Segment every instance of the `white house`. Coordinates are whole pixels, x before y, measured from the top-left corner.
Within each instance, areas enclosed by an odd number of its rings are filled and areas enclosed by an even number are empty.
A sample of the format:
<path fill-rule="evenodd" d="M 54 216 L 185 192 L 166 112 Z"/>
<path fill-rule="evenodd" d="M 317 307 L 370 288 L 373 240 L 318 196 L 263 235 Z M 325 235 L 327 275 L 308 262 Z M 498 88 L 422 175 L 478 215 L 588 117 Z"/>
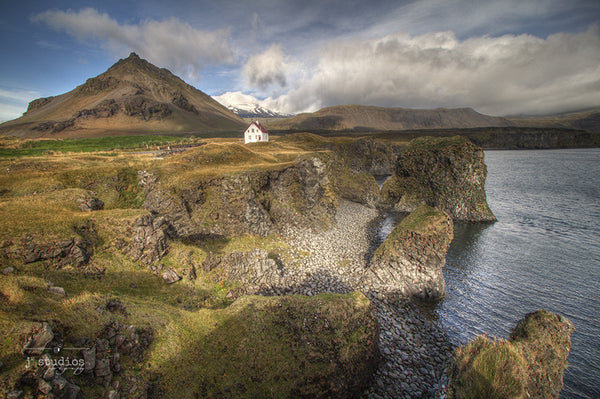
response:
<path fill-rule="evenodd" d="M 258 142 L 269 142 L 269 132 L 257 121 L 253 121 L 245 131 L 244 134 L 245 143 Z"/>

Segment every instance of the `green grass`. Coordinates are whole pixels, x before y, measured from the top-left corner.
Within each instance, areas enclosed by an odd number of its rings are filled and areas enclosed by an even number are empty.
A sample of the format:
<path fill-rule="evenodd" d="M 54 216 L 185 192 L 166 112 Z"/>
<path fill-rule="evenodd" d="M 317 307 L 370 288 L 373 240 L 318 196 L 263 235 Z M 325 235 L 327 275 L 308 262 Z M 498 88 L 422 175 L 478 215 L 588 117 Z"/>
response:
<path fill-rule="evenodd" d="M 151 147 L 162 146 L 189 143 L 193 142 L 193 138 L 161 135 L 137 135 L 135 136 L 114 136 L 97 138 L 75 139 L 49 140 L 32 140 L 15 143 L 14 140 L 4 140 L 3 144 L 11 144 L 9 149 L 6 145 L 0 147 L 0 158 L 10 158 L 28 156 L 42 156 L 59 152 L 65 153 L 76 152 L 93 152 L 132 149 Z"/>
<path fill-rule="evenodd" d="M 491 341 L 480 335 L 465 347 L 458 348 L 454 357 L 454 386 L 456 398 L 516 399 L 526 397 L 527 369 L 526 361 L 520 353 L 510 342 L 503 340 Z"/>

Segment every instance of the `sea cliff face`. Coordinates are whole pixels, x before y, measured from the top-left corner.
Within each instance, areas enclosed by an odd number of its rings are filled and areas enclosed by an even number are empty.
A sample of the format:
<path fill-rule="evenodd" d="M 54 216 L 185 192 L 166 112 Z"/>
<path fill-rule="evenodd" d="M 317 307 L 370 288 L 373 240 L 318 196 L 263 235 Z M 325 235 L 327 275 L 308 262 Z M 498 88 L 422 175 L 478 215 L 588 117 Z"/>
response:
<path fill-rule="evenodd" d="M 485 185 L 487 171 L 484 161 L 483 150 L 464 138 L 457 136 L 450 138 L 420 138 L 411 141 L 399 154 L 394 175 L 385 183 L 382 189 L 383 201 L 402 211 L 409 212 L 424 204 L 441 209 L 449 214 L 454 221 L 477 222 L 490 222 L 496 220 L 486 202 Z"/>
<path fill-rule="evenodd" d="M 385 241 L 374 253 L 368 268 L 365 272 L 364 283 L 372 289 L 389 293 L 403 297 L 415 296 L 424 299 L 439 299 L 445 295 L 445 283 L 442 270 L 446 260 L 446 254 L 453 237 L 453 223 L 450 217 L 444 212 L 426 205 L 422 205 L 400 222 Z"/>

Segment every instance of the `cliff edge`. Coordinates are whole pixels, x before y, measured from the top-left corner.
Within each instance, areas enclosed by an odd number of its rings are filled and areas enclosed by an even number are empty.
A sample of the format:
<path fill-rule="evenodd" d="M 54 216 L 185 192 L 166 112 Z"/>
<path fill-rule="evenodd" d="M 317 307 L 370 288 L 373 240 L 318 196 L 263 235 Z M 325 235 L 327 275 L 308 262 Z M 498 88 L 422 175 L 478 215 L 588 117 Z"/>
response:
<path fill-rule="evenodd" d="M 445 264 L 447 251 L 453 238 L 453 221 L 444 211 L 424 205 L 413 212 L 399 223 L 384 242 L 374 253 L 369 266 L 365 273 L 363 283 L 371 289 L 388 292 L 404 297 L 416 296 L 425 299 L 439 299 L 445 295 L 445 284 L 442 269 Z"/>
<path fill-rule="evenodd" d="M 496 220 L 486 201 L 485 184 L 487 173 L 483 150 L 462 136 L 446 138 L 425 137 L 412 140 L 399 154 L 395 172 L 382 188 L 382 200 L 402 211 L 411 212 L 421 204 L 436 207 L 448 213 L 454 221 L 477 222 L 491 222 Z"/>

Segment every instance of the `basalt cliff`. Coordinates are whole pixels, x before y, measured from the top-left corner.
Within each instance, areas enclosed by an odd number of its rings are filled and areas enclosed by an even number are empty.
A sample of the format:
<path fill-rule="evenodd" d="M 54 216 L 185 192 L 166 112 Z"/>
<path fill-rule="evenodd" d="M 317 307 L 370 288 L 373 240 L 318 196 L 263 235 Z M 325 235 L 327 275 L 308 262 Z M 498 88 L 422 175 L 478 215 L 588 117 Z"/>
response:
<path fill-rule="evenodd" d="M 424 204 L 441 209 L 449 214 L 454 221 L 477 222 L 491 222 L 496 220 L 487 204 L 484 184 L 487 174 L 483 150 L 463 137 L 457 136 L 449 138 L 421 138 L 413 140 L 400 152 L 394 174 L 385 184 L 382 189 L 383 200 L 400 210 L 409 212 Z"/>
<path fill-rule="evenodd" d="M 482 193 L 486 173 L 480 150 L 467 141 L 440 139 L 413 142 L 404 147 L 372 139 L 338 140 L 300 133 L 268 143 L 245 146 L 238 143 L 213 142 L 159 159 L 144 153 L 140 158 L 77 154 L 37 160 L 25 159 L 2 164 L 0 256 L 5 266 L 0 277 L 2 328 L 0 392 L 11 397 L 49 395 L 56 397 L 267 397 L 359 397 L 363 392 L 426 395 L 432 392 L 449 353 L 438 334 L 403 301 L 413 297 L 435 299 L 445 295 L 442 271 L 455 220 L 492 220 Z M 383 209 L 409 203 L 414 206 L 375 253 L 366 258 L 371 224 Z M 381 372 L 379 359 L 397 354 L 397 359 L 384 364 L 401 364 L 412 385 L 401 384 L 396 370 Z M 67 348 L 75 348 L 68 369 L 49 367 Z M 394 174 L 380 194 L 373 174 Z M 428 332 L 403 336 L 408 325 Z"/>

